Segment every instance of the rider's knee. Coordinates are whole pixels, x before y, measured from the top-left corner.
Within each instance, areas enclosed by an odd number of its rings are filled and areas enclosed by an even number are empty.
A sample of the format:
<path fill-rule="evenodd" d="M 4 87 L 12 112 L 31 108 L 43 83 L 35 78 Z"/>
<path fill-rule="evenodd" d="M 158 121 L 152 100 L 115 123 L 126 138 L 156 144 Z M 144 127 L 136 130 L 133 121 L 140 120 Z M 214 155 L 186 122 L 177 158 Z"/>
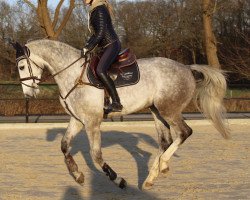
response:
<path fill-rule="evenodd" d="M 104 74 L 106 74 L 106 71 L 105 70 L 101 68 L 97 68 L 96 71 L 97 76 L 99 76 L 99 77 L 103 75 Z"/>

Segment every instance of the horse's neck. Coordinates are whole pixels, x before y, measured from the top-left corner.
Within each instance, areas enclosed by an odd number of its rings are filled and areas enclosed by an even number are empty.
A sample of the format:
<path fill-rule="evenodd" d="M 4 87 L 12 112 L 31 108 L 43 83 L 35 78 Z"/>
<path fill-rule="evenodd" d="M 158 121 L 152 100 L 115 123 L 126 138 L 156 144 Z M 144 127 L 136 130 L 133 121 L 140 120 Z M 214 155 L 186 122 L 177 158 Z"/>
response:
<path fill-rule="evenodd" d="M 62 97 L 66 97 L 67 93 L 68 95 L 69 93 L 75 85 L 77 81 L 77 80 L 80 76 L 82 68 L 80 68 L 80 67 L 83 61 L 81 63 L 79 62 L 78 62 L 67 69 L 64 69 L 73 63 L 77 58 L 73 58 L 70 62 L 65 65 L 58 67 L 57 66 L 56 73 L 59 72 L 60 72 L 58 75 L 54 76 L 54 78 L 59 88 Z M 61 71 L 62 70 L 64 71 Z"/>
<path fill-rule="evenodd" d="M 63 97 L 67 97 L 66 96 L 74 86 L 77 79 L 78 76 L 79 78 L 79 73 L 78 73 L 73 70 L 69 68 L 69 69 L 66 70 L 55 76 L 54 77 L 55 81 L 57 84 L 59 88 L 61 96 Z M 74 67 L 73 65 L 72 68 Z"/>
<path fill-rule="evenodd" d="M 59 88 L 60 92 L 63 97 L 65 97 L 70 90 L 71 90 L 75 83 L 76 79 L 80 76 L 81 70 L 80 66 L 81 64 L 82 63 L 78 62 L 74 65 L 63 71 L 61 71 L 71 64 L 76 60 L 80 57 L 79 56 L 76 52 L 72 52 L 52 46 L 52 47 L 45 44 L 44 46 L 40 45 L 34 48 L 34 52 L 40 52 L 38 53 L 41 58 L 47 62 L 47 65 L 46 65 L 48 69 L 52 75 L 57 73 L 60 72 L 59 74 L 54 77 L 55 80 Z"/>

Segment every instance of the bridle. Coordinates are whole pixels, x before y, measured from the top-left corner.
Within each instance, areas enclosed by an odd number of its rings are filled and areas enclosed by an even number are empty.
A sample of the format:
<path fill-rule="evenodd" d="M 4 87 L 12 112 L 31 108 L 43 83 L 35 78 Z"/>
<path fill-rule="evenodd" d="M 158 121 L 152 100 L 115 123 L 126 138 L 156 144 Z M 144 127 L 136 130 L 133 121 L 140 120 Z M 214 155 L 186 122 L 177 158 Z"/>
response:
<path fill-rule="evenodd" d="M 36 67 L 41 69 L 42 70 L 44 69 L 41 67 L 36 63 L 32 60 L 31 60 L 29 56 L 30 54 L 29 49 L 27 47 L 23 49 L 24 51 L 24 55 L 20 57 L 19 56 L 16 60 L 16 64 L 17 63 L 22 60 L 25 59 L 26 59 L 27 62 L 30 75 L 29 77 L 22 78 L 18 79 L 20 80 L 21 84 L 34 89 L 39 89 L 37 85 L 36 80 L 40 82 L 42 80 L 36 76 L 34 76 L 33 71 L 31 65 L 31 61 L 34 65 L 35 64 Z M 29 85 L 25 83 L 23 83 L 23 81 L 27 81 L 28 80 L 33 80 L 33 84 L 31 85 Z"/>
<path fill-rule="evenodd" d="M 16 63 L 17 63 L 22 60 L 25 59 L 27 60 L 28 67 L 30 75 L 29 77 L 21 78 L 20 77 L 21 84 L 34 89 L 39 89 L 38 84 L 37 86 L 36 80 L 41 81 L 41 79 L 36 76 L 34 76 L 31 64 L 32 63 L 38 68 L 42 70 L 45 68 L 41 67 L 34 61 L 30 58 L 30 52 L 26 45 L 24 49 L 23 47 L 24 53 L 25 54 L 16 59 Z M 84 58 L 81 54 L 81 56 L 69 65 L 61 70 L 50 76 L 54 77 L 53 78 L 58 75 L 72 66 L 77 62 L 83 58 L 85 59 L 84 63 L 81 65 L 82 69 L 82 70 L 81 74 L 76 83 L 64 97 L 60 94 L 61 99 L 65 101 L 68 97 L 74 90 L 77 86 L 82 85 L 86 85 L 93 86 L 93 84 L 86 82 L 82 81 L 83 76 L 86 70 L 86 67 L 87 65 L 90 61 L 87 56 L 84 56 Z M 22 81 L 33 80 L 33 85 L 29 85 L 25 83 Z"/>
<path fill-rule="evenodd" d="M 73 91 L 80 85 L 85 85 L 94 86 L 93 84 L 86 82 L 85 83 L 82 79 L 84 74 L 86 70 L 87 64 L 90 63 L 90 59 L 88 59 L 87 55 L 83 56 L 81 54 L 81 56 L 69 65 L 61 70 L 50 76 L 54 77 L 53 78 L 58 75 L 72 66 L 77 62 L 83 58 L 85 59 L 84 63 L 81 65 L 82 69 L 82 71 L 79 78 L 78 78 L 76 83 L 74 85 L 64 97 L 62 95 L 59 91 L 61 100 L 63 101 L 66 109 L 71 115 L 72 116 L 79 121 L 82 122 L 72 111 L 69 106 L 66 100 Z M 16 60 L 16 62 L 17 64 L 20 60 L 25 59 L 27 60 L 28 67 L 30 75 L 29 77 L 21 78 L 20 77 L 21 84 L 34 89 L 39 89 L 36 80 L 41 81 L 41 79 L 34 75 L 31 65 L 32 62 L 36 67 L 41 69 L 42 70 L 45 68 L 41 67 L 29 57 L 30 53 L 29 49 L 25 46 L 26 47 L 21 49 L 23 49 L 23 55 L 19 56 Z M 32 86 L 22 82 L 28 80 L 33 80 L 33 83 Z M 45 79 L 46 80 L 48 77 Z"/>

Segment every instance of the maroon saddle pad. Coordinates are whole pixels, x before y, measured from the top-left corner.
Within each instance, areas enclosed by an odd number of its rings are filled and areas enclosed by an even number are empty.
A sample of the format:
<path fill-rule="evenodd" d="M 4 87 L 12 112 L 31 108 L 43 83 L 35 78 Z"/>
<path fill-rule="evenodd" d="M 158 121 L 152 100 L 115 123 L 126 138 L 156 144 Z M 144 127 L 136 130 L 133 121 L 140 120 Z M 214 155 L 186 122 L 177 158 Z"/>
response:
<path fill-rule="evenodd" d="M 112 65 L 108 71 L 108 74 L 114 82 L 114 83 L 117 88 L 132 85 L 134 85 L 138 83 L 140 79 L 140 75 L 139 68 L 137 64 L 135 54 L 131 53 L 129 49 L 126 49 L 121 52 L 118 55 L 116 60 Z M 99 89 L 103 89 L 104 87 L 102 83 L 99 79 L 96 73 L 96 69 L 100 60 L 101 56 L 101 54 L 96 54 L 91 56 L 91 60 L 89 65 L 87 69 L 87 76 L 89 80 L 89 82 Z"/>

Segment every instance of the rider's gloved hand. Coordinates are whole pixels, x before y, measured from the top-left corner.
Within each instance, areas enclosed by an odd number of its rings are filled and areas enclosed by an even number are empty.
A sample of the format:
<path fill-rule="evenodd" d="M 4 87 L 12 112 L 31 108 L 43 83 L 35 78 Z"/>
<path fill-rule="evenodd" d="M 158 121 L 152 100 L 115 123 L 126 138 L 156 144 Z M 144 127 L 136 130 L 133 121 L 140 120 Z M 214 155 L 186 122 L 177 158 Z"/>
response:
<path fill-rule="evenodd" d="M 84 48 L 83 48 L 81 52 L 81 56 L 84 57 L 86 56 L 89 51 L 88 49 Z"/>

